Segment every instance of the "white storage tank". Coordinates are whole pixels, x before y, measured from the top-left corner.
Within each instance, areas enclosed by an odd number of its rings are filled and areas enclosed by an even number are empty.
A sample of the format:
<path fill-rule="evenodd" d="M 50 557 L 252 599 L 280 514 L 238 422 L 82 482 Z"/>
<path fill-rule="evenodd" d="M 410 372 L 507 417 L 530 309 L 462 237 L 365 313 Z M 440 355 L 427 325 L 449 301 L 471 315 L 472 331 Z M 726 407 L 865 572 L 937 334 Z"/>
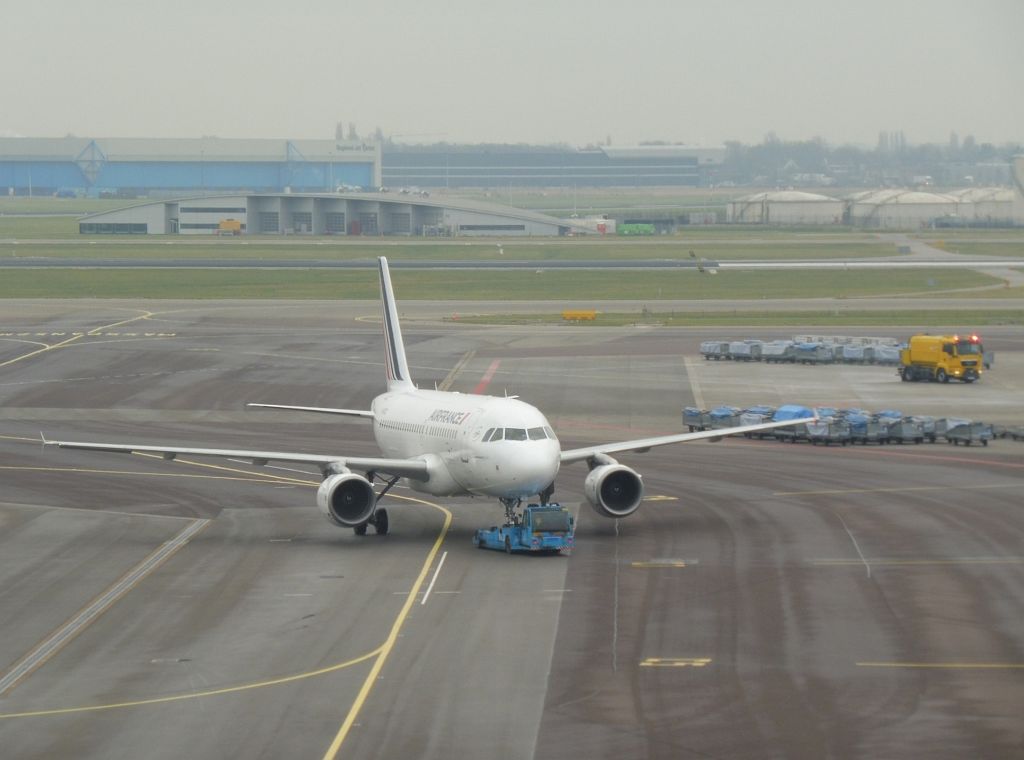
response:
<path fill-rule="evenodd" d="M 727 219 L 732 223 L 795 225 L 807 224 L 813 225 L 842 223 L 843 205 L 841 200 L 818 194 L 793 190 L 762 192 L 736 199 L 728 204 Z"/>
<path fill-rule="evenodd" d="M 961 219 L 968 223 L 987 224 L 1009 224 L 1013 223 L 1014 190 L 1010 188 L 988 187 L 979 187 L 952 191 L 947 194 L 958 200 L 960 207 L 958 213 Z"/>
<path fill-rule="evenodd" d="M 850 199 L 850 222 L 855 225 L 872 228 L 897 229 L 919 229 L 931 226 L 935 220 L 946 217 L 956 217 L 959 210 L 959 205 L 956 199 L 948 195 L 907 189 L 888 189 L 865 193 L 858 193 Z"/>

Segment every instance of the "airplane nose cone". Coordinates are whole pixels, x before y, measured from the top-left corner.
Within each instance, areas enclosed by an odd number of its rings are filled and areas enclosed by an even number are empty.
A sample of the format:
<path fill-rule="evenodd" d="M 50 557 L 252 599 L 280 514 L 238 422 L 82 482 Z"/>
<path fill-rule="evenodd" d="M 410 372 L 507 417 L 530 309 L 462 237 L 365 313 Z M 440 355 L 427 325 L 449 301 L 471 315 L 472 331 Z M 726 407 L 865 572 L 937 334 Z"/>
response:
<path fill-rule="evenodd" d="M 544 441 L 530 441 L 524 445 L 511 462 L 506 463 L 505 474 L 510 486 L 520 491 L 523 496 L 536 494 L 553 482 L 558 471 L 560 462 L 557 443 L 545 439 Z"/>

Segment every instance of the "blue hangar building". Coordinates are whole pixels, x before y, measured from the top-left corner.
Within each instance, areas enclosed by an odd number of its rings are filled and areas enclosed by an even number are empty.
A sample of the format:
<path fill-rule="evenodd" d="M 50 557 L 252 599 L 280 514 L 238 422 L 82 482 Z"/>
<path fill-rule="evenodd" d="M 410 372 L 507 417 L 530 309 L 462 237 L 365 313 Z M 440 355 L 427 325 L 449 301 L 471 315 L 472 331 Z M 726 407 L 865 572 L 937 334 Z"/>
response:
<path fill-rule="evenodd" d="M 66 138 L 0 138 L 0 192 L 7 195 L 83 194 L 94 197 L 108 196 L 129 197 L 237 190 L 260 192 L 312 192 L 333 191 L 340 187 L 379 187 L 382 183 L 380 144 L 359 141 L 201 138 L 191 139 L 107 138 Z"/>

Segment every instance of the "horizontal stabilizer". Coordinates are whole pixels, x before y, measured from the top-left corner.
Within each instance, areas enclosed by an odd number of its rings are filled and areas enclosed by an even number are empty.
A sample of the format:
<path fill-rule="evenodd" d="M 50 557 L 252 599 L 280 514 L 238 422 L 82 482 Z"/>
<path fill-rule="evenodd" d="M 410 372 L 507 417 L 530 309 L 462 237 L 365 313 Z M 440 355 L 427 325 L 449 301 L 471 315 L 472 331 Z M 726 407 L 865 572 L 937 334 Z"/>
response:
<path fill-rule="evenodd" d="M 247 403 L 245 407 L 252 408 L 264 408 L 329 414 L 370 418 L 374 417 L 373 412 L 368 410 L 360 410 L 329 408 L 286 405 L 265 404 L 257 403 Z"/>

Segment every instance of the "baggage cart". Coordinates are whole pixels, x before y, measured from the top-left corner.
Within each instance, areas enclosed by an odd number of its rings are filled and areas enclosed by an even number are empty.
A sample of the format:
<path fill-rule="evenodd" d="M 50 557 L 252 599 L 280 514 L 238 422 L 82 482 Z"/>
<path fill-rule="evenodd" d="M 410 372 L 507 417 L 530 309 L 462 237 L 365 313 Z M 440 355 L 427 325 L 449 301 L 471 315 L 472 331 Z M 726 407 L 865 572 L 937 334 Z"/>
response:
<path fill-rule="evenodd" d="M 703 341 L 700 347 L 700 353 L 705 360 L 720 360 L 729 358 L 728 352 L 729 342 L 717 341 Z"/>
<path fill-rule="evenodd" d="M 709 412 L 709 423 L 708 427 L 711 429 L 720 429 L 739 426 L 741 424 L 739 420 L 741 410 L 737 407 L 721 406 L 713 409 Z"/>
<path fill-rule="evenodd" d="M 931 443 L 935 443 L 937 439 L 936 420 L 933 416 L 916 415 L 911 418 L 921 426 L 925 439 Z"/>
<path fill-rule="evenodd" d="M 688 428 L 689 432 L 702 431 L 710 428 L 710 418 L 708 410 L 703 410 L 693 407 L 684 407 L 682 417 L 684 426 Z"/>
<path fill-rule="evenodd" d="M 938 418 L 934 424 L 934 430 L 937 438 L 940 437 L 945 439 L 948 431 L 960 426 L 969 425 L 972 421 L 965 418 Z"/>
<path fill-rule="evenodd" d="M 740 421 L 740 425 L 755 425 L 771 421 L 776 408 L 771 406 L 757 405 L 742 411 L 739 417 Z M 774 431 L 769 430 L 743 434 L 745 437 L 762 439 L 766 437 L 772 437 Z"/>
<path fill-rule="evenodd" d="M 831 346 L 819 343 L 802 343 L 795 346 L 795 362 L 803 364 L 830 364 L 834 362 L 834 355 Z"/>
<path fill-rule="evenodd" d="M 907 443 L 919 444 L 923 442 L 925 437 L 922 426 L 911 417 L 905 417 L 898 420 L 894 420 L 889 426 L 889 439 L 894 442 L 902 444 Z"/>
<path fill-rule="evenodd" d="M 859 345 L 851 345 L 847 344 L 837 348 L 839 357 L 843 363 L 852 364 L 864 364 L 866 361 L 866 347 Z"/>
<path fill-rule="evenodd" d="M 772 417 L 773 421 L 791 420 L 805 418 L 813 418 L 814 414 L 811 409 L 800 405 L 788 404 L 779 407 Z M 781 441 L 788 441 L 794 443 L 798 440 L 807 440 L 807 428 L 806 423 L 787 427 L 779 428 L 774 430 L 775 438 Z"/>
<path fill-rule="evenodd" d="M 827 446 L 833 442 L 845 446 L 851 442 L 851 431 L 849 423 L 842 419 L 832 418 L 830 419 L 820 419 L 816 422 L 807 422 L 805 426 L 808 440 L 814 445 L 821 443 Z"/>
<path fill-rule="evenodd" d="M 884 346 L 879 345 L 874 348 L 874 363 L 887 366 L 895 366 L 900 364 L 900 350 L 898 347 Z"/>
<path fill-rule="evenodd" d="M 759 360 L 761 355 L 761 348 L 762 342 L 754 340 L 744 340 L 742 341 L 733 341 L 728 344 L 728 358 L 737 361 L 746 361 Z"/>
<path fill-rule="evenodd" d="M 1017 441 L 1021 441 L 1024 440 L 1024 426 L 993 426 L 993 437 L 1004 438 L 1010 438 Z"/>
<path fill-rule="evenodd" d="M 865 445 L 872 443 L 883 445 L 889 443 L 889 423 L 883 419 L 881 420 L 874 417 L 870 417 L 861 422 L 851 422 L 851 443 L 858 443 Z"/>
<path fill-rule="evenodd" d="M 966 446 L 970 446 L 973 443 L 980 443 L 985 447 L 993 437 L 992 425 L 981 422 L 969 422 L 949 429 L 945 432 L 945 437 L 947 441 L 956 445 L 962 443 Z"/>
<path fill-rule="evenodd" d="M 763 362 L 770 363 L 794 363 L 796 359 L 796 355 L 795 344 L 791 341 L 773 341 L 775 342 L 765 343 L 760 346 L 761 357 Z"/>

